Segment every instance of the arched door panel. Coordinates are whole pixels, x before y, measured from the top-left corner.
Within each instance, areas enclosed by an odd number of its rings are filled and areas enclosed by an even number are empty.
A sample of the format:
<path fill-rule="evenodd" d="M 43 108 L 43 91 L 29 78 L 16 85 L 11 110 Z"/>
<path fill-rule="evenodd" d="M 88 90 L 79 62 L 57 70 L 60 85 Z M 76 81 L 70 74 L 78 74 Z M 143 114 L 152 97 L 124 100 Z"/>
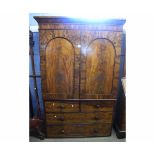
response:
<path fill-rule="evenodd" d="M 47 89 L 47 93 L 53 96 L 53 98 L 72 98 L 73 96 L 73 86 L 74 80 L 73 82 L 74 72 L 74 48 L 72 44 L 67 39 L 61 38 L 54 38 L 56 39 L 52 39 L 48 44 L 46 48 L 46 79 Z"/>
<path fill-rule="evenodd" d="M 113 44 L 108 40 L 103 38 L 99 38 L 92 41 L 86 49 L 85 68 L 85 91 L 82 93 L 84 93 L 86 98 L 103 98 L 99 96 L 106 95 L 110 95 L 112 90 L 113 82 L 114 63 L 115 61 L 115 50 Z"/>

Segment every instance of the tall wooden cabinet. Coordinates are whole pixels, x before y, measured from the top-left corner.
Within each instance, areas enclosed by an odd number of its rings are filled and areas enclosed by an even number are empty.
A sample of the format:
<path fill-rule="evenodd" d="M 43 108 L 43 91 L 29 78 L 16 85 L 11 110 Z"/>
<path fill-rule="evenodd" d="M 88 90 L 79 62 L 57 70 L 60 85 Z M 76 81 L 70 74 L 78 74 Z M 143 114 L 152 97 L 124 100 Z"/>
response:
<path fill-rule="evenodd" d="M 45 115 L 46 133 L 47 137 L 78 137 L 101 136 L 107 136 L 111 135 L 114 107 L 116 99 L 119 76 L 120 62 L 121 51 L 122 31 L 125 20 L 108 20 L 92 21 L 62 17 L 34 17 L 39 24 L 40 49 L 41 61 L 41 69 L 42 89 L 45 111 Z"/>

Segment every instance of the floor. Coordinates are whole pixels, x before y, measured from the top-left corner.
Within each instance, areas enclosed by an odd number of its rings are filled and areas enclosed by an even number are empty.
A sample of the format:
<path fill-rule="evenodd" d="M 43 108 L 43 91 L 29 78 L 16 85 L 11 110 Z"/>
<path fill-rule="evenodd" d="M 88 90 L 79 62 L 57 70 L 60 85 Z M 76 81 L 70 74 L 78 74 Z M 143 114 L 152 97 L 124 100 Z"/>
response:
<path fill-rule="evenodd" d="M 101 137 L 85 138 L 46 138 L 43 140 L 41 140 L 35 137 L 30 137 L 30 140 L 28 141 L 33 142 L 126 142 L 126 141 L 125 137 L 124 139 L 119 139 L 117 138 L 114 130 L 113 129 L 111 136 L 109 137 Z"/>

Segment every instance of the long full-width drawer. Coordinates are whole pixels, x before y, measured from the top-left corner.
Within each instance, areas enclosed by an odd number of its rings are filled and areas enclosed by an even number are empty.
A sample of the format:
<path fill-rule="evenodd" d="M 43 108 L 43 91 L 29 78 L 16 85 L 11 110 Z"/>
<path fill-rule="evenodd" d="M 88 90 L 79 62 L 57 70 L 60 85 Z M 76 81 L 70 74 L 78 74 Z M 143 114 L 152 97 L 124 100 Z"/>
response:
<path fill-rule="evenodd" d="M 97 136 L 95 137 L 100 136 L 110 136 L 111 132 L 111 123 L 104 123 L 100 124 L 96 124 L 80 125 L 82 124 L 76 125 L 66 125 L 62 126 L 64 125 L 51 126 L 47 126 L 47 136 L 48 138 L 57 137 L 86 137 Z"/>
<path fill-rule="evenodd" d="M 46 113 L 46 123 L 49 124 L 57 124 L 74 123 L 87 123 L 100 122 L 111 123 L 112 121 L 112 112 L 108 111 L 106 112 L 102 112 L 86 113 Z"/>

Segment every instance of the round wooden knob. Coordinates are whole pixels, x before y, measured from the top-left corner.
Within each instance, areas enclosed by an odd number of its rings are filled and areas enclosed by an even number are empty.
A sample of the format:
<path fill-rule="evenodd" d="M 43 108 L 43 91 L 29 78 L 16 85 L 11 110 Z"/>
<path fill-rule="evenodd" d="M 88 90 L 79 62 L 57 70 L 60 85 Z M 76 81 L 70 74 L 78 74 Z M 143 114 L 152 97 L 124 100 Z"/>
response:
<path fill-rule="evenodd" d="M 95 120 L 99 120 L 99 117 L 97 116 L 94 117 Z"/>
<path fill-rule="evenodd" d="M 60 121 L 64 121 L 64 117 L 60 117 L 60 119 L 59 117 Z"/>
<path fill-rule="evenodd" d="M 96 108 L 100 108 L 100 105 L 98 104 L 97 103 Z"/>
<path fill-rule="evenodd" d="M 93 130 L 94 133 L 98 133 L 98 130 L 96 129 Z"/>
<path fill-rule="evenodd" d="M 64 134 L 64 130 L 61 130 L 61 133 Z"/>
<path fill-rule="evenodd" d="M 64 105 L 60 105 L 60 109 L 64 109 Z"/>

